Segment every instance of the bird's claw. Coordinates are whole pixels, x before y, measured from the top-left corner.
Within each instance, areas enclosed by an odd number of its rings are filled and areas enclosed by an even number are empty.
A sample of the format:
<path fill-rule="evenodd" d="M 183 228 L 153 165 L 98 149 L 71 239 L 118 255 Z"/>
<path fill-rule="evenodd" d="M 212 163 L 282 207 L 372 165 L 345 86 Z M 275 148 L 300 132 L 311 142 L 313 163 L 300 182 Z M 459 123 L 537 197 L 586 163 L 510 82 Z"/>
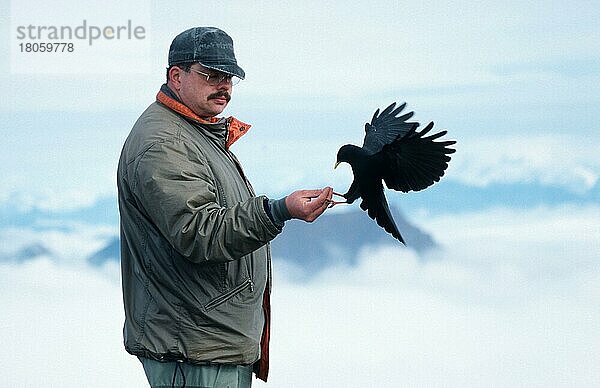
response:
<path fill-rule="evenodd" d="M 339 204 L 347 204 L 347 200 L 343 201 L 336 201 L 328 199 L 327 201 L 329 204 L 328 203 L 328 208 L 331 208 Z M 332 192 L 332 194 L 340 197 L 345 198 L 343 195 L 336 192 Z"/>

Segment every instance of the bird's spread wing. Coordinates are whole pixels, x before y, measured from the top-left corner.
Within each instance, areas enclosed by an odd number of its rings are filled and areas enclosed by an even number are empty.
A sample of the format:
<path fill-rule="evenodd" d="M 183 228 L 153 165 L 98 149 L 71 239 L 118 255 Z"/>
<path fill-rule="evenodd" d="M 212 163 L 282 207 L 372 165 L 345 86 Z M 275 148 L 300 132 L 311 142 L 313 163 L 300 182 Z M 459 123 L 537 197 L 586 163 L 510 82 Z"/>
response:
<path fill-rule="evenodd" d="M 361 208 L 367 211 L 368 215 L 377 222 L 377 224 L 405 245 L 405 242 L 398 229 L 394 221 L 384 194 L 383 186 L 381 184 L 378 189 L 371 192 L 371 195 L 366 196 L 362 196 Z"/>
<path fill-rule="evenodd" d="M 417 127 L 418 123 L 409 122 L 405 121 L 413 116 L 414 112 L 410 112 L 398 117 L 397 116 L 406 107 L 406 102 L 396 107 L 395 101 L 381 112 L 377 109 L 374 114 L 370 123 L 365 123 L 365 136 L 362 148 L 367 151 L 368 154 L 372 155 L 382 150 L 385 145 L 392 143 L 395 139 L 408 133 L 413 128 Z"/>
<path fill-rule="evenodd" d="M 432 121 L 418 133 L 415 126 L 405 136 L 398 138 L 391 144 L 384 146 L 378 157 L 383 178 L 388 188 L 404 192 L 421 190 L 439 181 L 447 167 L 450 160 L 450 155 L 456 151 L 448 147 L 456 143 L 452 140 L 435 142 L 435 140 L 445 135 L 447 131 L 442 131 L 433 135 L 425 136 L 433 127 Z"/>

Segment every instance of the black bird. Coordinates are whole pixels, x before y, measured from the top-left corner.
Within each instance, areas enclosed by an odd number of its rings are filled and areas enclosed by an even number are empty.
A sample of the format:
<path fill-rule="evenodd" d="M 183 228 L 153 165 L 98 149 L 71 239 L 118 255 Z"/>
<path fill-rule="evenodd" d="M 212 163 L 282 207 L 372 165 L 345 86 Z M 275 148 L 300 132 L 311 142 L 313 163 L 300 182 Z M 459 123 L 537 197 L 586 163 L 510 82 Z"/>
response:
<path fill-rule="evenodd" d="M 376 110 L 370 123 L 364 124 L 366 133 L 362 147 L 349 144 L 342 146 L 337 153 L 336 167 L 342 162 L 350 163 L 355 178 L 345 194 L 334 193 L 345 198 L 345 202 L 331 201 L 330 207 L 340 203 L 352 204 L 358 198 L 363 199 L 360 206 L 373 219 L 390 234 L 404 244 L 405 243 L 393 219 L 384 194 L 383 180 L 390 189 L 405 192 L 422 190 L 439 181 L 448 165 L 450 155 L 456 151 L 447 147 L 456 143 L 452 140 L 435 142 L 435 140 L 445 135 L 448 131 L 443 131 L 425 137 L 433 127 L 432 121 L 418 133 L 419 122 L 407 122 L 413 115 L 414 111 L 398 116 L 406 106 L 406 102 L 397 107 L 394 102 L 381 112 Z"/>

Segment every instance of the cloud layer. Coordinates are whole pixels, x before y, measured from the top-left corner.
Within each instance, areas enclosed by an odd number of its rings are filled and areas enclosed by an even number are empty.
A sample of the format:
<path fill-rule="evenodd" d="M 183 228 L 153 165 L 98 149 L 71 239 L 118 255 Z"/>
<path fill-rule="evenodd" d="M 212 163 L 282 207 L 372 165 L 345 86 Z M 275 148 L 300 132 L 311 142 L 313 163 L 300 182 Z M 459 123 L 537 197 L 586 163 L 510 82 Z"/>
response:
<path fill-rule="evenodd" d="M 305 284 L 288 279 L 284 266 L 276 267 L 273 302 L 274 315 L 271 382 L 267 386 L 277 387 L 328 386 L 364 387 L 429 386 L 518 386 L 547 387 L 594 386 L 600 384 L 600 374 L 595 364 L 600 355 L 600 337 L 596 331 L 600 321 L 600 269 L 595 248 L 600 245 L 600 207 L 593 205 L 520 210 L 500 209 L 472 214 L 435 217 L 424 215 L 417 222 L 431 230 L 445 248 L 431 254 L 423 264 L 408 249 L 373 247 L 363 250 L 358 266 L 331 268 Z M 50 386 L 144 386 L 144 377 L 138 361 L 124 353 L 121 343 L 122 314 L 118 267 L 112 263 L 98 271 L 77 263 L 42 257 L 22 265 L 0 264 L 0 307 L 5 318 L 1 321 L 5 351 L 0 360 L 9 372 L 7 385 Z M 38 365 L 38 372 L 32 375 L 30 365 Z"/>

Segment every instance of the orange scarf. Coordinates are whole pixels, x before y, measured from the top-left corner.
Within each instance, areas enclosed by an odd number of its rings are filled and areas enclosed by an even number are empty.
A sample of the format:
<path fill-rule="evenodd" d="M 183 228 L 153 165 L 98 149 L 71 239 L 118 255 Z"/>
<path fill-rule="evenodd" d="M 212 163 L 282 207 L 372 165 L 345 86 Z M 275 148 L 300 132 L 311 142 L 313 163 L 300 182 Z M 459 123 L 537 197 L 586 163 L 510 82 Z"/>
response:
<path fill-rule="evenodd" d="M 219 121 L 217 117 L 212 117 L 207 120 L 202 118 L 194 113 L 190 108 L 165 94 L 164 92 L 159 91 L 156 98 L 161 103 L 176 112 L 188 118 L 203 124 L 213 124 Z M 228 124 L 228 130 L 226 144 L 227 149 L 250 129 L 251 125 L 242 122 L 233 117 L 227 118 Z"/>

